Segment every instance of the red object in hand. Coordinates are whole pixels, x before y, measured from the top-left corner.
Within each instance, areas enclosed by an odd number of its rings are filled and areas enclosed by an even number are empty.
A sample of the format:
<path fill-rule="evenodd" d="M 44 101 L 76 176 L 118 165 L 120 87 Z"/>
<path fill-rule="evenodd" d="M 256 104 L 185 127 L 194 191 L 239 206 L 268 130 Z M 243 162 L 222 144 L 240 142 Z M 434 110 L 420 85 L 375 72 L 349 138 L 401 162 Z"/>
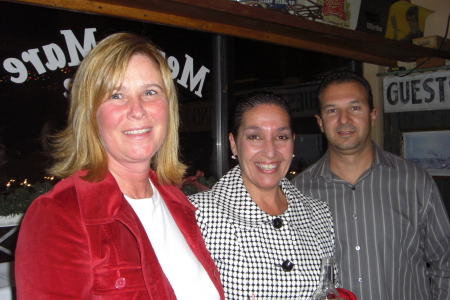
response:
<path fill-rule="evenodd" d="M 350 291 L 342 288 L 338 288 L 335 290 L 337 290 L 341 298 L 347 300 L 358 300 L 356 296 Z"/>

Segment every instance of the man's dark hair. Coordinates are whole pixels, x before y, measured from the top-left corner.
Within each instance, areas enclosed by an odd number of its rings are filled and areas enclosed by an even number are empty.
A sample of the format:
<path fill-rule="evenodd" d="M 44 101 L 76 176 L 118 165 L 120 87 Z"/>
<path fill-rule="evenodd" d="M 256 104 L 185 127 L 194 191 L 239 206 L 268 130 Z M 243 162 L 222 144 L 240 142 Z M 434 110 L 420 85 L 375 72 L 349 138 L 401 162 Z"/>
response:
<path fill-rule="evenodd" d="M 245 113 L 260 105 L 267 104 L 271 104 L 276 105 L 283 109 L 287 113 L 289 121 L 289 125 L 292 130 L 292 115 L 289 107 L 286 101 L 281 98 L 273 93 L 263 92 L 259 92 L 250 95 L 237 104 L 230 117 L 230 121 L 229 123 L 230 127 L 230 131 L 236 139 L 240 125 L 241 126 L 244 113 Z"/>
<path fill-rule="evenodd" d="M 318 96 L 317 107 L 319 115 L 321 115 L 321 104 L 320 102 L 321 96 L 324 90 L 331 85 L 336 84 L 340 84 L 353 82 L 360 83 L 364 88 L 366 92 L 366 98 L 369 105 L 370 111 L 372 111 L 374 107 L 373 102 L 373 97 L 371 87 L 367 80 L 363 77 L 355 72 L 349 71 L 337 71 L 327 75 L 322 81 L 319 86 L 317 94 Z"/>

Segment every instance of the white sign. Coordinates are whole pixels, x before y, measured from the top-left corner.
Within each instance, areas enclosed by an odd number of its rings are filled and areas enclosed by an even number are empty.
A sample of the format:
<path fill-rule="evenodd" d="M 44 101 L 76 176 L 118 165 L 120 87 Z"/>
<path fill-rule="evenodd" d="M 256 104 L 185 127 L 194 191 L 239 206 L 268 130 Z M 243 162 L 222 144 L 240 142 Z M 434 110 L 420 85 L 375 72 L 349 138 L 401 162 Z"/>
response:
<path fill-rule="evenodd" d="M 436 110 L 450 109 L 450 70 L 437 71 L 418 73 L 402 77 L 398 76 L 386 76 L 383 80 L 384 108 L 385 113 L 411 111 Z"/>

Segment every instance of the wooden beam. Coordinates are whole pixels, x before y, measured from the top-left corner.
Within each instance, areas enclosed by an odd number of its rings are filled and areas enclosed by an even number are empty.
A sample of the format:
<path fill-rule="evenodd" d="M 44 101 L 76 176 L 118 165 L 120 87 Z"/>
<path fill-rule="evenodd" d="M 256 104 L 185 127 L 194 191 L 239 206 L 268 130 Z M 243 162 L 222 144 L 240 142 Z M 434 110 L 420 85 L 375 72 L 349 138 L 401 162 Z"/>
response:
<path fill-rule="evenodd" d="M 5 0 L 11 2 L 43 6 L 60 9 L 104 15 L 196 30 L 250 39 L 334 55 L 385 66 L 396 66 L 398 61 L 415 61 L 419 58 L 433 56 L 450 59 L 450 52 L 439 51 L 352 30 L 342 28 L 308 20 L 290 15 L 255 7 L 250 7 L 236 2 L 225 0 L 135 0 L 131 1 L 119 0 L 99 0 L 95 1 L 79 0 Z"/>

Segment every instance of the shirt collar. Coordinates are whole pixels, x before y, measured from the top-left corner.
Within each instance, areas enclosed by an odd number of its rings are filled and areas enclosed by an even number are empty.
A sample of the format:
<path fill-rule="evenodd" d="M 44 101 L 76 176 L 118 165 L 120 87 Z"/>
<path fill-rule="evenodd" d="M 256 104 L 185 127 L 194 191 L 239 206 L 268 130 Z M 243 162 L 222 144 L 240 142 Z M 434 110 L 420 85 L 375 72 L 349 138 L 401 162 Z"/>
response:
<path fill-rule="evenodd" d="M 326 182 L 330 182 L 332 180 L 332 176 L 329 165 L 329 150 L 327 150 L 325 154 L 314 164 L 310 167 L 311 169 L 311 178 L 316 178 L 320 176 L 324 178 Z"/>
<path fill-rule="evenodd" d="M 324 178 L 326 182 L 331 182 L 333 178 L 332 175 L 329 164 L 330 158 L 330 154 L 328 149 L 327 151 L 318 162 L 311 167 L 311 178 L 316 178 L 320 176 Z M 372 146 L 374 150 L 374 158 L 372 164 L 371 169 L 373 169 L 377 166 L 387 167 L 395 169 L 395 165 L 391 162 L 385 152 L 382 150 L 372 141 Z"/>
<path fill-rule="evenodd" d="M 395 169 L 395 165 L 393 163 L 388 157 L 385 152 L 378 147 L 373 141 L 372 144 L 372 145 L 375 151 L 374 159 L 372 165 L 374 166 L 379 165 Z"/>
<path fill-rule="evenodd" d="M 212 189 L 216 203 L 220 208 L 223 213 L 229 216 L 229 220 L 237 227 L 248 230 L 254 227 L 259 226 L 263 223 L 270 222 L 278 216 L 272 216 L 261 210 L 253 200 L 244 185 L 239 164 L 232 169 L 217 182 Z M 285 195 L 288 202 L 289 203 L 299 197 L 296 193 L 299 193 L 292 185 L 287 178 L 283 178 L 280 182 L 281 189 Z M 280 215 L 285 218 L 289 218 L 289 205 L 288 209 Z"/>

